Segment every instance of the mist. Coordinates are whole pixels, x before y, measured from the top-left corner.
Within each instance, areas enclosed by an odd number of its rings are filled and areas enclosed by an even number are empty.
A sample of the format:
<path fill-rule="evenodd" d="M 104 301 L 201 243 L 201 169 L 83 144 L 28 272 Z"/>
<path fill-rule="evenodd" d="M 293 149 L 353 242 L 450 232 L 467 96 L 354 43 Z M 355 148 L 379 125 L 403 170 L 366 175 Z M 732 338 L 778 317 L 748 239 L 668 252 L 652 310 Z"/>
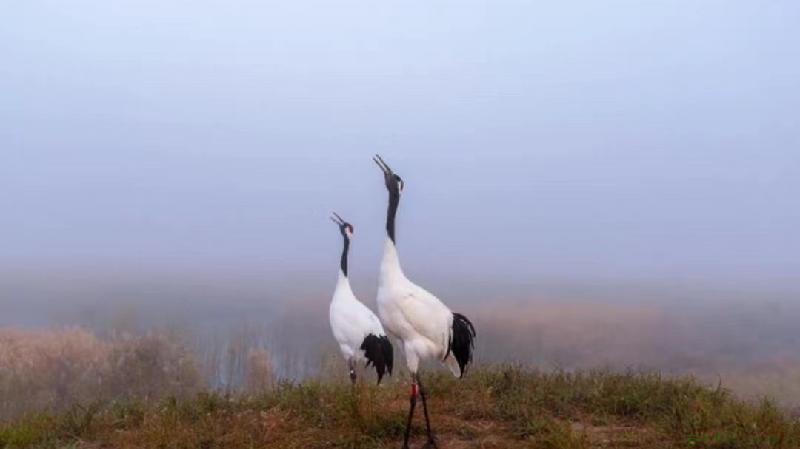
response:
<path fill-rule="evenodd" d="M 252 337 L 245 343 L 286 355 L 274 362 L 277 376 L 298 377 L 315 374 L 331 346 L 326 311 L 336 277 L 341 240 L 326 216 L 334 210 L 356 226 L 349 267 L 356 295 L 373 308 L 384 231 L 386 192 L 371 156 L 378 151 L 406 181 L 398 217 L 398 247 L 407 274 L 457 308 L 473 315 L 481 338 L 477 354 L 485 362 L 521 362 L 547 366 L 645 366 L 704 375 L 740 370 L 776 373 L 775 365 L 797 369 L 797 300 L 800 295 L 800 217 L 796 196 L 800 189 L 800 55 L 799 6 L 790 2 L 607 2 L 576 5 L 473 1 L 409 4 L 357 2 L 105 2 L 86 0 L 67 4 L 50 0 L 8 4 L 0 20 L 0 236 L 0 326 L 30 328 L 80 325 L 100 335 L 139 334 L 162 328 L 181 335 L 191 348 L 225 347 L 244 328 Z M 205 374 L 215 384 L 231 382 L 212 370 Z"/>

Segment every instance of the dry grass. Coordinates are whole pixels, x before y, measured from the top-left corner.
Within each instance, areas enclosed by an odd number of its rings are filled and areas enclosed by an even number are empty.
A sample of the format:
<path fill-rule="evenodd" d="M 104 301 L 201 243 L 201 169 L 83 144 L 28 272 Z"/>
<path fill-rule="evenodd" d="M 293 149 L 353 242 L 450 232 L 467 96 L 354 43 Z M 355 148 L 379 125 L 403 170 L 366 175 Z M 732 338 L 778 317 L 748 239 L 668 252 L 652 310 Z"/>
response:
<path fill-rule="evenodd" d="M 726 390 L 706 387 L 689 378 L 663 378 L 658 373 L 566 372 L 545 373 L 512 367 L 476 370 L 460 381 L 440 372 L 427 377 L 433 419 L 441 448 L 527 448 L 562 449 L 621 448 L 795 449 L 800 446 L 800 424 L 793 422 L 768 402 L 753 404 L 733 399 Z M 59 447 L 168 448 L 377 448 L 400 447 L 407 404 L 407 386 L 397 380 L 381 388 L 364 382 L 353 392 L 346 383 L 310 381 L 302 383 L 279 383 L 267 391 L 253 395 L 201 393 L 186 399 L 169 398 L 157 401 L 115 401 L 89 407 L 76 407 L 62 414 L 32 414 L 0 426 L 0 446 L 51 448 Z M 414 431 L 420 438 L 423 433 L 421 418 L 416 420 Z M 415 446 L 425 442 L 417 437 Z"/>
<path fill-rule="evenodd" d="M 179 397 L 191 395 L 202 387 L 192 355 L 180 342 L 162 335 L 125 336 L 104 340 L 81 328 L 41 330 L 0 329 L 0 418 L 14 416 L 29 410 L 49 409 L 57 411 L 69 408 L 71 404 L 88 403 L 112 398 L 123 399 L 133 398 L 148 399 L 171 395 Z"/>

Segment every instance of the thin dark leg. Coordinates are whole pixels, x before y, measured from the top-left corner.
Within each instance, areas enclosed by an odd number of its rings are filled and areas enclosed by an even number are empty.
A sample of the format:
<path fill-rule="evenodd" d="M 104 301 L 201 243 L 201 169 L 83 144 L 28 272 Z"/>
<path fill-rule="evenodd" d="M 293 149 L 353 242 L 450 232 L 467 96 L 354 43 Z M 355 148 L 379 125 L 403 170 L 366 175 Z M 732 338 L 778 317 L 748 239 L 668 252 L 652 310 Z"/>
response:
<path fill-rule="evenodd" d="M 426 397 L 426 391 L 422 383 L 419 375 L 417 375 L 417 382 L 419 386 L 419 393 L 422 399 L 423 408 L 428 440 L 424 448 L 437 448 L 436 442 L 432 431 L 429 417 L 427 408 Z"/>
<path fill-rule="evenodd" d="M 357 377 L 356 374 L 356 365 L 355 360 L 352 359 L 348 360 L 350 378 L 353 385 L 354 387 L 356 384 Z"/>
<path fill-rule="evenodd" d="M 416 403 L 417 384 L 416 383 L 416 375 L 412 373 L 412 381 L 410 399 L 410 405 L 403 445 L 402 449 L 409 449 L 408 445 L 410 434 L 413 415 Z"/>

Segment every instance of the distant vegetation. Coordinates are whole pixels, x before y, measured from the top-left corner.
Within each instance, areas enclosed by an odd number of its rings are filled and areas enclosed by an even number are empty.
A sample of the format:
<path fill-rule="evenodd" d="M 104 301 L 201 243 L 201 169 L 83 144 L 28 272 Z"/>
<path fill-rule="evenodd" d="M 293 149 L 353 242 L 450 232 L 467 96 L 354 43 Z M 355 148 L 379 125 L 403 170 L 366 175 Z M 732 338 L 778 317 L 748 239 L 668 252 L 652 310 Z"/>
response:
<path fill-rule="evenodd" d="M 122 400 L 160 398 L 166 396 L 186 397 L 200 390 L 205 384 L 201 379 L 192 354 L 178 342 L 162 335 L 127 336 L 102 340 L 81 327 L 64 329 L 28 331 L 16 329 L 0 329 L 0 418 L 18 415 L 26 411 L 48 409 L 57 411 L 68 408 L 72 405 L 114 398 Z"/>
<path fill-rule="evenodd" d="M 800 446 L 800 426 L 769 402 L 751 403 L 734 399 L 726 389 L 701 385 L 690 378 L 665 378 L 656 373 L 587 371 L 546 373 L 514 367 L 487 367 L 473 371 L 462 381 L 443 373 L 431 374 L 427 381 L 441 448 L 530 448 L 561 449 L 620 448 L 795 449 Z M 398 448 L 401 441 L 407 404 L 407 385 L 397 379 L 379 388 L 370 383 L 361 383 L 354 392 L 345 382 L 325 382 L 309 379 L 301 383 L 280 382 L 259 392 L 222 394 L 202 391 L 180 397 L 168 396 L 159 400 L 129 399 L 85 402 L 58 413 L 32 413 L 0 425 L 0 447 L 14 448 L 99 447 L 128 448 Z M 424 441 L 414 441 L 415 448 Z"/>
<path fill-rule="evenodd" d="M 84 327 L 30 328 L 0 328 L 0 419 L 14 417 L 26 411 L 50 410 L 57 412 L 68 409 L 72 404 L 133 398 L 155 400 L 167 397 L 187 398 L 199 391 L 259 391 L 272 386 L 277 379 L 297 380 L 339 377 L 345 370 L 336 351 L 327 325 L 327 297 L 321 294 L 313 300 L 298 300 L 268 309 L 239 308 L 227 304 L 221 312 L 198 307 L 172 321 L 154 322 L 144 310 L 125 309 L 116 314 L 98 308 Z M 800 319 L 800 306 L 787 303 L 710 303 L 665 305 L 646 301 L 528 300 L 489 297 L 484 301 L 465 304 L 458 309 L 473 317 L 478 331 L 477 366 L 516 363 L 548 370 L 581 370 L 602 368 L 619 371 L 630 367 L 673 375 L 694 375 L 699 381 L 732 389 L 740 398 L 757 401 L 766 395 L 791 414 L 800 416 L 800 336 L 796 324 Z"/>

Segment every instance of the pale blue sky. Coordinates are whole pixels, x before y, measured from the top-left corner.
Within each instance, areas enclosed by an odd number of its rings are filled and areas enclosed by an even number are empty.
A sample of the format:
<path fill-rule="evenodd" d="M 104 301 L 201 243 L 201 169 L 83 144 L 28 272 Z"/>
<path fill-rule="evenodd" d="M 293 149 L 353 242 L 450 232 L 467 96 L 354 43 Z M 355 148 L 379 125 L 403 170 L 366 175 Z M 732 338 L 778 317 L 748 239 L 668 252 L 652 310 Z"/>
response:
<path fill-rule="evenodd" d="M 422 277 L 437 274 L 491 278 L 664 279 L 789 282 L 800 272 L 798 192 L 800 183 L 800 3 L 789 1 L 430 2 L 320 1 L 27 1 L 4 2 L 0 14 L 0 266 L 6 273 L 87 270 L 102 273 L 318 273 L 324 283 L 335 275 L 340 239 L 326 215 L 333 209 L 356 225 L 352 274 L 371 282 L 380 256 L 386 198 L 380 175 L 369 156 L 379 151 L 406 181 L 397 238 L 406 269 Z"/>

